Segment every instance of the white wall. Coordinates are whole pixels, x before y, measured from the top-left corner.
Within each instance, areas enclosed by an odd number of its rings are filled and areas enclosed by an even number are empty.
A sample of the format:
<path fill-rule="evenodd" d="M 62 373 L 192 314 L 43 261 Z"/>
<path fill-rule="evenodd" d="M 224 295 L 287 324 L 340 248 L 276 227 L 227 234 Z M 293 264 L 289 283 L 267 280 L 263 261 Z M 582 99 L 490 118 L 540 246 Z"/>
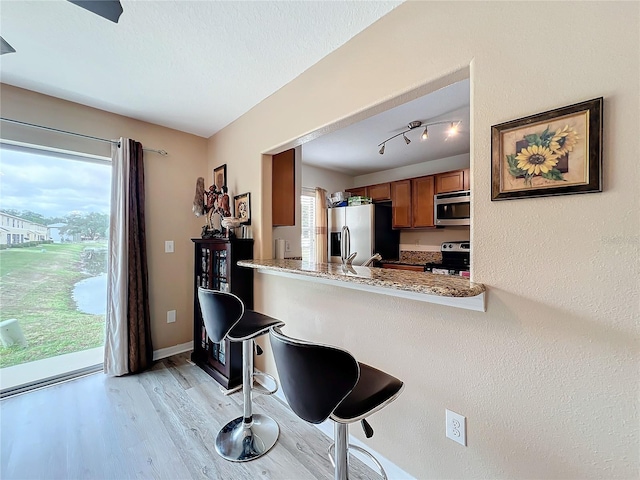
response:
<path fill-rule="evenodd" d="M 326 190 L 329 195 L 335 192 L 342 191 L 354 186 L 354 177 L 338 172 L 305 164 L 302 164 L 302 187 L 313 188 L 320 187 Z"/>
<path fill-rule="evenodd" d="M 263 224 L 255 251 L 271 251 L 269 203 L 270 173 L 263 155 L 300 137 L 421 86 L 446 79 L 469 67 L 471 72 L 471 136 L 473 276 L 489 289 L 486 314 L 257 274 L 255 278 L 256 309 L 286 321 L 286 333 L 348 348 L 361 360 L 403 378 L 407 386 L 398 400 L 369 419 L 377 434 L 366 442 L 417 478 L 639 478 L 638 387 L 640 298 L 638 158 L 640 122 L 640 3 L 634 2 L 423 2 L 404 3 L 212 138 L 209 144 L 210 167 L 230 157 L 247 177 L 235 179 L 264 200 L 256 212 Z M 604 189 L 602 193 L 490 202 L 491 125 L 604 95 Z M 445 438 L 444 425 L 446 407 L 468 417 L 467 448 Z M 262 361 L 266 370 L 275 372 L 268 350 Z M 351 433 L 363 439 L 357 427 Z"/>

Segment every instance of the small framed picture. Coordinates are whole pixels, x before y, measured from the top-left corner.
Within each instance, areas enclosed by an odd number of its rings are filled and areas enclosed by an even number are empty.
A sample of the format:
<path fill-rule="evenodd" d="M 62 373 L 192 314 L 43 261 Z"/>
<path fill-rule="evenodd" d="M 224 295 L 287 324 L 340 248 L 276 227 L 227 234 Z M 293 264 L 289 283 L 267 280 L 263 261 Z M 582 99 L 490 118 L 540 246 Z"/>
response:
<path fill-rule="evenodd" d="M 240 220 L 241 224 L 246 225 L 250 225 L 251 223 L 250 195 L 250 193 L 245 193 L 240 195 L 234 196 L 234 208 L 235 216 Z"/>
<path fill-rule="evenodd" d="M 492 126 L 492 200 L 597 192 L 602 192 L 602 161 L 603 97 Z"/>
<path fill-rule="evenodd" d="M 218 167 L 213 170 L 213 183 L 217 188 L 219 192 L 223 186 L 227 186 L 227 171 L 226 164 Z"/>

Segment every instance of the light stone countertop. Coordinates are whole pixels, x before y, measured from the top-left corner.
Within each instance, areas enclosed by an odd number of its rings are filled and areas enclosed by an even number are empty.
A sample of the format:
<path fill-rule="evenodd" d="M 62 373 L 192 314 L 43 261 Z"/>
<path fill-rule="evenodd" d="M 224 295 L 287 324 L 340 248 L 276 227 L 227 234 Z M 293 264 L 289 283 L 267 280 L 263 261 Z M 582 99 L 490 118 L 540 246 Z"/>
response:
<path fill-rule="evenodd" d="M 408 292 L 414 295 L 408 298 L 422 299 L 417 295 L 423 294 L 427 296 L 446 297 L 453 299 L 482 296 L 482 304 L 484 308 L 484 300 L 485 286 L 461 277 L 409 271 L 371 267 L 354 266 L 345 271 L 341 264 L 318 264 L 288 259 L 269 259 L 267 260 L 242 260 L 237 262 L 239 266 L 257 269 L 268 273 L 269 271 L 303 276 L 335 281 L 403 292 Z M 447 304 L 475 310 L 480 309 L 456 305 L 444 299 L 440 301 L 429 300 L 425 298 L 424 301 Z M 392 295 L 394 293 L 380 292 Z"/>

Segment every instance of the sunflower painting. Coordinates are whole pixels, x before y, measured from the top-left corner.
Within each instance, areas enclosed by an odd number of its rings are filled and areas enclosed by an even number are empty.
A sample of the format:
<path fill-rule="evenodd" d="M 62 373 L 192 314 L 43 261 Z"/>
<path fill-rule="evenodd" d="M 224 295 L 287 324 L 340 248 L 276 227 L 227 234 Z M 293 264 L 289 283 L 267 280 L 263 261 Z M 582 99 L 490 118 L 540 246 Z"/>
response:
<path fill-rule="evenodd" d="M 542 196 L 595 191 L 601 191 L 601 154 L 602 98 L 509 122 L 492 127 L 492 200 L 523 197 Z"/>

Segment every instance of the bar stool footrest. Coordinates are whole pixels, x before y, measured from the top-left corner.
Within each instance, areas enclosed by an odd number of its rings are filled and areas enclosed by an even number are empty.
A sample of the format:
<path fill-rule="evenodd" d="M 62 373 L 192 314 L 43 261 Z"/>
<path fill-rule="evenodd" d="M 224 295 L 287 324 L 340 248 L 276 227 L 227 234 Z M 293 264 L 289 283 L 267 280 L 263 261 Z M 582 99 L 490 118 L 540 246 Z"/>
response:
<path fill-rule="evenodd" d="M 252 391 L 259 394 L 267 395 L 271 395 L 278 391 L 278 384 L 276 379 L 272 375 L 262 372 L 254 372 L 252 377 L 262 377 L 268 379 L 273 383 L 273 387 L 269 388 L 260 384 L 261 383 L 254 382 L 252 387 Z"/>
<path fill-rule="evenodd" d="M 349 449 L 354 449 L 370 458 L 373 463 L 377 466 L 378 472 L 381 476 L 383 480 L 389 480 L 383 467 L 380 463 L 369 451 L 358 446 L 353 444 L 348 444 Z M 331 463 L 335 469 L 335 461 L 333 457 L 332 452 L 335 448 L 335 443 L 332 443 L 328 448 L 327 453 Z"/>

